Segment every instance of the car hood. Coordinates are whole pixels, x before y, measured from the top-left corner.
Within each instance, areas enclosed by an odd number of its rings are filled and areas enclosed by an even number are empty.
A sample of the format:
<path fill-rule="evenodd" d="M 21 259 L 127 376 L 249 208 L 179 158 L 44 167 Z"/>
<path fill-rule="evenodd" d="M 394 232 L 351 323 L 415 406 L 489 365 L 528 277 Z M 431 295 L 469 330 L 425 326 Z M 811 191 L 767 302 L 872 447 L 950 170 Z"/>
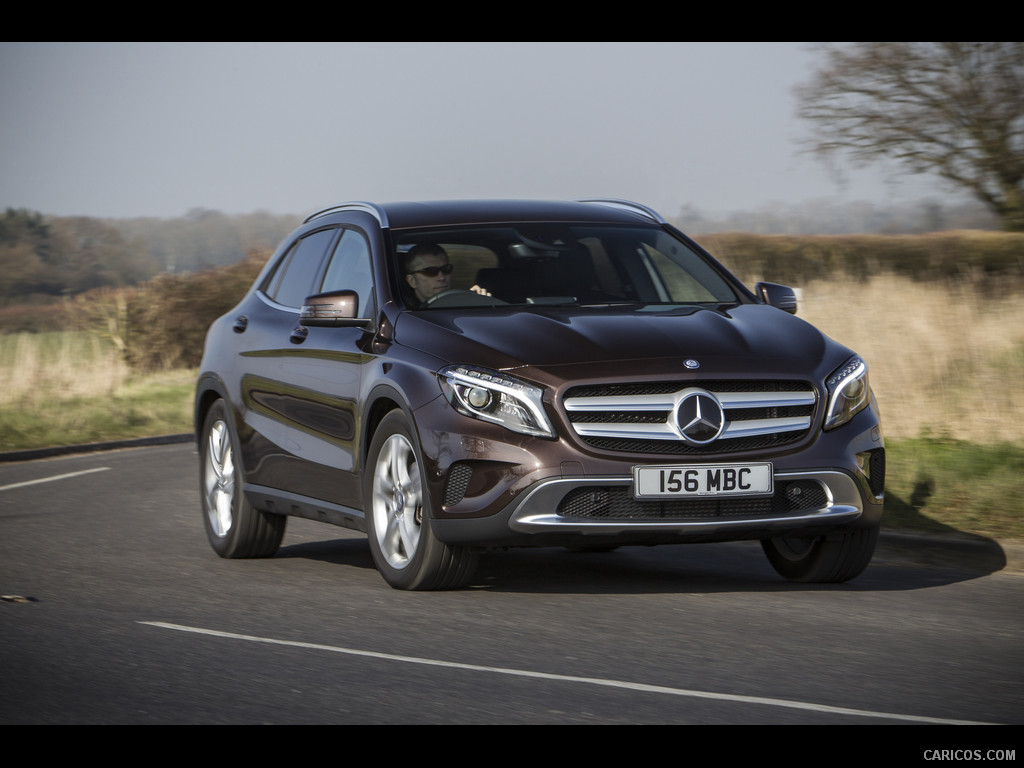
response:
<path fill-rule="evenodd" d="M 432 310 L 404 313 L 396 324 L 395 340 L 400 344 L 431 353 L 449 363 L 472 364 L 497 369 L 528 367 L 546 371 L 571 365 L 610 366 L 647 361 L 662 361 L 635 373 L 660 373 L 660 367 L 680 371 L 682 360 L 694 359 L 706 374 L 710 369 L 725 372 L 772 372 L 821 376 L 821 367 L 836 366 L 852 353 L 801 319 L 770 306 L 750 304 L 722 310 L 687 307 L 668 311 L 586 307 L 554 308 Z"/>

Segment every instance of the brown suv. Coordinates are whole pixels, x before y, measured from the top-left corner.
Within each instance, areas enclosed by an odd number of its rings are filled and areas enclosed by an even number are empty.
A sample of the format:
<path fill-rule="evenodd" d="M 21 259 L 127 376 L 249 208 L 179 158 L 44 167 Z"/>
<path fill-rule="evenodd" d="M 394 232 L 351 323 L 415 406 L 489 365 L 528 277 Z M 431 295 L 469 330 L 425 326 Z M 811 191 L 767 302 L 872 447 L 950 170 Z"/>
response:
<path fill-rule="evenodd" d="M 313 215 L 283 242 L 242 302 L 210 327 L 195 398 L 203 513 L 210 544 L 223 557 L 269 557 L 278 549 L 290 514 L 367 532 L 374 561 L 388 584 L 405 589 L 453 588 L 469 582 L 478 554 L 491 546 L 562 546 L 600 550 L 626 545 L 759 539 L 774 568 L 785 577 L 805 581 L 843 581 L 859 575 L 872 557 L 881 518 L 885 457 L 878 413 L 863 360 L 798 318 L 792 290 L 761 282 L 752 293 L 706 252 L 647 208 L 621 200 L 571 202 L 492 201 L 341 205 Z"/>

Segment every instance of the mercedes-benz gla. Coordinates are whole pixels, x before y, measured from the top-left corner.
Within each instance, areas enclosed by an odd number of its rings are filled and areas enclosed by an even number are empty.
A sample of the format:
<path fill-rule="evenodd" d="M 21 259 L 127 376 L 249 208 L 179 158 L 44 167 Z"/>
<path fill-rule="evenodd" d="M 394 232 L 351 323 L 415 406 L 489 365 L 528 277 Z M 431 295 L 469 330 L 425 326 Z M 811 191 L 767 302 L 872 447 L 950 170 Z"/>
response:
<path fill-rule="evenodd" d="M 318 520 L 367 533 L 374 562 L 389 585 L 406 589 L 451 588 L 469 584 L 478 555 L 494 547 L 551 546 L 604 550 L 621 546 L 757 539 L 780 575 L 804 581 L 843 581 L 857 576 L 871 560 L 881 520 L 885 459 L 879 417 L 864 360 L 797 317 L 794 291 L 768 282 L 749 289 L 693 241 L 644 206 L 609 199 L 571 202 L 487 201 L 341 205 L 313 214 L 281 244 L 240 304 L 211 325 L 200 370 L 195 405 L 203 518 L 212 547 L 223 557 L 270 557 L 280 546 L 288 515 Z"/>

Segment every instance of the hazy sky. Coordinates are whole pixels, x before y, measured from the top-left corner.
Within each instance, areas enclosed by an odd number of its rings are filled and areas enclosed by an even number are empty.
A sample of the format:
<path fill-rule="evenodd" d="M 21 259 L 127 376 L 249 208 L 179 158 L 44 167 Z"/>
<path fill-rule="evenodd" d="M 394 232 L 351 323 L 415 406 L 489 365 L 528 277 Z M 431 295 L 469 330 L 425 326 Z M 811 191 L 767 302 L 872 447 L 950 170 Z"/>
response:
<path fill-rule="evenodd" d="M 804 42 L 295 43 L 0 43 L 0 205 L 57 215 L 176 217 L 197 206 L 236 214 L 261 210 L 298 215 L 339 201 L 485 197 L 622 197 L 644 202 L 672 217 L 686 203 L 705 211 L 751 210 L 773 201 L 796 203 L 821 198 L 886 202 L 918 199 L 939 189 L 916 177 L 893 188 L 880 168 L 857 174 L 845 189 L 815 159 L 799 154 L 795 140 L 806 130 L 795 114 L 794 85 L 807 79 L 817 59 Z"/>

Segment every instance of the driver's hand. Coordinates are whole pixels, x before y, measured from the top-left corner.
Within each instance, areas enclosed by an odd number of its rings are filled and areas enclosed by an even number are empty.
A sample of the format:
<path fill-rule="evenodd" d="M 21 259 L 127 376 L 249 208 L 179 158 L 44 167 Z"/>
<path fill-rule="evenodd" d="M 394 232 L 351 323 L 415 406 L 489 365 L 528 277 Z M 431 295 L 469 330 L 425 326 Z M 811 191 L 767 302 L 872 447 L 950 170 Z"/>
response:
<path fill-rule="evenodd" d="M 469 290 L 481 295 L 486 296 L 493 296 L 490 292 L 483 288 L 477 285 L 473 285 Z"/>

